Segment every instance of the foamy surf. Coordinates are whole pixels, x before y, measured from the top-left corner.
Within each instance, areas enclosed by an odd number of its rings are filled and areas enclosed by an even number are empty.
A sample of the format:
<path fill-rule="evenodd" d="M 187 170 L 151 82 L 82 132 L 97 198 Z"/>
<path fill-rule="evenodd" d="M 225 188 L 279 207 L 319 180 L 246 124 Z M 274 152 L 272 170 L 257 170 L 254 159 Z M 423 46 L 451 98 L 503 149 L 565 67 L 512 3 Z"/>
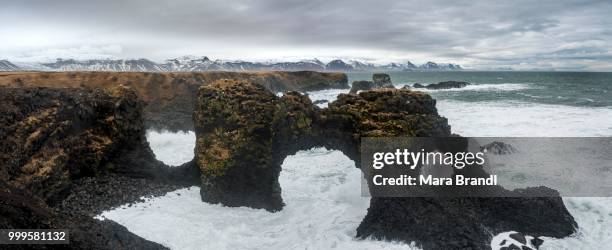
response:
<path fill-rule="evenodd" d="M 315 149 L 301 152 L 286 159 L 279 180 L 283 189 L 283 197 L 287 205 L 282 211 L 274 213 L 248 208 L 231 208 L 201 202 L 198 187 L 183 189 L 128 207 L 127 206 L 104 212 L 101 216 L 118 222 L 136 234 L 174 249 L 292 249 L 296 248 L 323 249 L 335 248 L 340 249 L 398 249 L 417 248 L 404 243 L 370 240 L 355 240 L 355 230 L 367 211 L 368 199 L 360 196 L 360 174 L 351 161 L 340 152 Z M 448 118 L 454 132 L 466 136 L 612 136 L 612 109 L 608 107 L 579 107 L 521 102 L 470 102 L 437 98 L 439 114 Z M 573 236 L 561 239 L 545 238 L 541 249 L 595 249 L 612 244 L 612 237 L 609 230 L 612 226 L 612 198 L 562 198 L 579 225 L 579 232 Z M 147 137 L 157 158 L 170 165 L 179 165 L 192 159 L 195 136 L 194 132 L 176 133 L 148 131 Z M 345 89 L 309 92 L 310 99 L 334 101 L 338 94 L 349 92 Z M 519 84 L 492 88 L 479 86 L 481 91 L 509 91 L 527 87 Z"/>
<path fill-rule="evenodd" d="M 147 139 L 157 159 L 170 166 L 178 166 L 193 159 L 195 144 L 195 133 L 192 131 L 171 133 L 166 131 L 162 131 L 148 130 L 146 134 Z"/>
<path fill-rule="evenodd" d="M 580 107 L 517 102 L 469 102 L 449 100 L 438 100 L 437 107 L 439 113 L 448 119 L 453 132 L 465 136 L 479 136 L 534 137 L 573 136 L 578 137 L 601 136 L 612 136 L 612 107 Z"/>
<path fill-rule="evenodd" d="M 113 220 L 123 225 L 132 232 L 146 239 L 160 243 L 173 249 L 343 249 L 417 249 L 405 243 L 371 240 L 355 240 L 356 229 L 366 213 L 369 206 L 369 198 L 361 197 L 361 174 L 352 161 L 339 151 L 330 151 L 320 148 L 299 152 L 295 155 L 287 157 L 283 164 L 279 180 L 286 205 L 280 212 L 271 213 L 264 210 L 244 207 L 233 208 L 205 203 L 201 201 L 198 187 L 178 190 L 161 197 L 154 198 L 131 206 L 125 206 L 102 213 L 98 218 Z M 154 147 L 157 155 L 163 155 L 168 150 L 162 151 Z M 169 138 L 172 133 L 165 133 L 163 138 Z M 177 140 L 192 141 L 180 136 Z M 181 144 L 177 141 L 175 145 Z"/>
<path fill-rule="evenodd" d="M 460 88 L 438 89 L 432 90 L 424 88 L 415 88 L 415 90 L 434 93 L 439 92 L 445 92 L 468 91 L 513 91 L 529 89 L 536 88 L 529 83 L 497 83 L 495 84 L 471 84 L 467 86 Z M 398 85 L 402 86 L 405 86 L 401 84 Z"/>

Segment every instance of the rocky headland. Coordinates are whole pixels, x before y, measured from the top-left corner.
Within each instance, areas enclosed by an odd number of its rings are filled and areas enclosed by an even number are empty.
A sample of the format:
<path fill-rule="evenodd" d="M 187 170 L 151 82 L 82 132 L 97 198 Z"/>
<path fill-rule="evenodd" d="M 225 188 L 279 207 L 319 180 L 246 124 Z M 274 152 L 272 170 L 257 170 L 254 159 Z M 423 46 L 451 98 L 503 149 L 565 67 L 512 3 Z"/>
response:
<path fill-rule="evenodd" d="M 145 92 L 156 98 L 171 91 L 158 92 L 164 87 L 148 87 L 143 83 L 120 84 L 106 83 L 55 83 L 51 80 L 21 81 L 19 88 L 17 80 L 0 77 L 5 84 L 0 90 L 0 161 L 3 165 L 0 175 L 0 225 L 4 228 L 69 228 L 74 249 L 163 249 L 161 245 L 140 238 L 114 222 L 94 220 L 91 215 L 120 204 L 132 202 L 144 195 L 158 195 L 180 187 L 200 185 L 202 201 L 233 206 L 246 206 L 276 211 L 283 209 L 282 191 L 278 182 L 282 162 L 288 155 L 317 146 L 341 151 L 360 166 L 359 144 L 362 137 L 412 136 L 417 137 L 455 137 L 446 119 L 438 114 L 435 100 L 426 93 L 404 89 L 379 88 L 354 94 L 342 94 L 326 108 L 318 108 L 306 95 L 290 90 L 279 98 L 269 83 L 261 84 L 250 79 L 219 79 L 185 88 L 193 92 L 192 106 L 183 107 L 191 113 L 196 135 L 195 160 L 175 168 L 171 168 L 156 160 L 145 138 L 146 121 Z M 450 197 L 424 198 L 389 198 L 373 197 L 366 215 L 356 231 L 356 237 L 414 242 L 425 249 L 489 249 L 492 235 L 512 230 L 533 236 L 564 237 L 576 232 L 576 224 L 559 197 L 467 198 Z M 168 89 L 180 89 L 187 83 L 168 81 Z M 544 188 L 533 188 L 522 192 L 555 192 Z M 508 192 L 496 186 L 493 191 Z M 31 87 L 35 83 L 49 87 Z M 474 175 L 485 173 L 477 170 Z"/>
<path fill-rule="evenodd" d="M 312 105 L 308 97 L 292 91 L 279 98 L 260 86 L 249 82 L 224 80 L 200 88 L 194 118 L 196 125 L 196 161 L 201 171 L 201 193 L 203 201 L 234 206 L 247 206 L 275 211 L 282 209 L 283 203 L 278 179 L 283 158 L 300 150 L 319 146 L 342 151 L 359 166 L 359 142 L 361 137 L 384 137 L 401 136 L 424 137 L 448 137 L 452 135 L 446 119 L 438 115 L 433 98 L 423 92 L 384 88 L 353 94 L 342 94 L 324 110 Z M 507 231 L 514 230 L 537 236 L 563 237 L 574 233 L 576 225 L 572 217 L 565 208 L 560 197 L 544 198 L 444 198 L 385 198 L 373 197 L 366 216 L 357 230 L 357 236 L 414 242 L 426 249 L 454 248 L 488 249 L 491 235 Z M 485 191 L 501 193 L 509 197 L 527 193 L 554 192 L 545 188 L 538 188 L 516 191 L 509 191 L 497 186 Z M 486 173 L 481 170 L 470 174 L 474 176 L 482 176 Z M 441 139 L 441 148 L 448 148 Z"/>
<path fill-rule="evenodd" d="M 329 72 L 325 73 L 309 71 L 296 71 L 294 72 L 187 72 L 165 73 L 137 72 L 6 72 L 0 73 L 0 86 L 17 87 L 83 88 L 103 88 L 107 89 L 120 85 L 128 86 L 135 91 L 141 100 L 145 102 L 144 115 L 146 126 L 160 130 L 164 129 L 172 131 L 181 130 L 193 130 L 192 114 L 197 91 L 200 86 L 209 84 L 220 79 L 247 80 L 261 85 L 272 92 L 295 91 L 301 92 L 335 88 L 349 88 L 346 74 Z"/>

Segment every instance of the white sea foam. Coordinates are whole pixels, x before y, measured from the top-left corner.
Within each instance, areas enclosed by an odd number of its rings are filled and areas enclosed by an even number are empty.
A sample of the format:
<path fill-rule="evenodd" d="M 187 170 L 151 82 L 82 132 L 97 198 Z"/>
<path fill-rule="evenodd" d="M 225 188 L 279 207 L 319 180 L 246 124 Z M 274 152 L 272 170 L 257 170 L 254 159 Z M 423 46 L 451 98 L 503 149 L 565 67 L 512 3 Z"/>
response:
<path fill-rule="evenodd" d="M 514 91 L 518 90 L 531 89 L 535 87 L 529 83 L 498 83 L 494 84 L 471 84 L 467 86 L 460 88 L 439 89 L 435 90 L 431 90 L 423 88 L 416 88 L 416 90 L 427 92 L 438 92 L 461 91 Z"/>
<path fill-rule="evenodd" d="M 160 243 L 173 249 L 359 249 L 411 249 L 410 245 L 395 242 L 355 239 L 356 229 L 363 218 L 369 205 L 369 198 L 361 197 L 361 174 L 350 159 L 338 151 L 329 151 L 322 148 L 301 152 L 286 159 L 279 180 L 286 205 L 280 212 L 270 213 L 260 209 L 253 209 L 244 207 L 232 208 L 202 202 L 197 187 L 179 190 L 129 207 L 124 206 L 104 213 L 97 217 L 113 220 L 125 226 L 132 232 L 146 239 Z M 183 136 L 177 140 L 186 140 Z"/>
<path fill-rule="evenodd" d="M 606 107 L 576 107 L 570 106 L 512 102 L 468 102 L 449 100 L 438 100 L 437 107 L 440 114 L 448 119 L 453 132 L 465 136 L 507 136 L 512 137 L 529 136 L 533 137 L 568 136 L 588 137 L 593 136 L 612 136 L 612 108 Z"/>
<path fill-rule="evenodd" d="M 195 134 L 193 131 L 172 133 L 166 132 L 161 132 L 153 130 L 148 130 L 146 134 L 147 139 L 156 156 L 157 159 L 168 165 L 177 166 L 189 161 L 193 159 L 195 143 Z"/>

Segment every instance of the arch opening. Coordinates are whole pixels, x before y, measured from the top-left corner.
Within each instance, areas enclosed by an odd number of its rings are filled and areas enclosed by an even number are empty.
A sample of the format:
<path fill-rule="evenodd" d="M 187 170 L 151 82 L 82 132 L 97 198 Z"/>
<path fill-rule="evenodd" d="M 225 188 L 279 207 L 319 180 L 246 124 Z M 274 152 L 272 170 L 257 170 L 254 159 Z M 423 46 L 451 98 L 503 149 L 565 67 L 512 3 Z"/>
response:
<path fill-rule="evenodd" d="M 180 166 L 193 160 L 196 137 L 194 131 L 179 131 L 173 132 L 165 130 L 156 130 L 150 129 L 146 131 L 146 138 L 150 147 L 154 154 L 156 159 L 163 162 L 165 164 L 172 167 Z"/>

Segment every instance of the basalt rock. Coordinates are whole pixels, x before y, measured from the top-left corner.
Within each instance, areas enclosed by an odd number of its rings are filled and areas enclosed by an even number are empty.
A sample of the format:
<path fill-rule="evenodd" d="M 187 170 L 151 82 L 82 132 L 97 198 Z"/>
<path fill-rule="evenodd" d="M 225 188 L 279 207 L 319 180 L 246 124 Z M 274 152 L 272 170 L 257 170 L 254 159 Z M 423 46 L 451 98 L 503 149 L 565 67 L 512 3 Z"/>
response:
<path fill-rule="evenodd" d="M 362 137 L 389 137 L 398 136 L 421 137 L 453 137 L 446 119 L 438 115 L 435 105 L 435 100 L 425 93 L 403 89 L 379 89 L 352 94 L 342 94 L 324 110 L 312 104 L 308 97 L 292 91 L 279 98 L 259 85 L 243 81 L 225 80 L 200 88 L 194 118 L 196 126 L 196 162 L 201 172 L 201 194 L 203 201 L 233 206 L 246 206 L 274 211 L 282 209 L 283 203 L 278 179 L 283 158 L 298 151 L 318 146 L 341 151 L 360 166 L 359 144 Z M 563 237 L 574 233 L 576 225 L 559 197 L 534 198 L 389 198 L 373 197 L 366 216 L 357 230 L 357 237 L 396 240 L 416 243 L 426 249 L 470 248 L 475 249 L 488 249 L 492 233 L 514 230 L 536 236 Z M 521 192 L 555 192 L 544 188 L 534 188 Z M 500 187 L 495 188 L 501 192 L 509 192 Z"/>
<path fill-rule="evenodd" d="M 512 154 L 518 152 L 518 151 L 515 147 L 510 144 L 498 141 L 495 141 L 488 144 L 484 145 L 480 147 L 480 151 L 493 154 L 498 155 Z"/>
<path fill-rule="evenodd" d="M 415 88 L 423 88 L 435 90 L 438 89 L 445 89 L 458 88 L 462 88 L 467 86 L 471 84 L 467 82 L 457 81 L 444 81 L 446 82 L 442 82 L 426 85 L 427 86 L 417 83 L 416 83 L 412 86 Z"/>
<path fill-rule="evenodd" d="M 363 91 L 372 89 L 374 87 L 374 83 L 370 81 L 354 81 L 350 90 L 350 93 L 354 94 L 360 91 Z"/>
<path fill-rule="evenodd" d="M 194 116 L 196 127 L 196 160 L 202 174 L 202 185 L 201 194 L 204 201 L 232 206 L 248 206 L 267 209 L 272 211 L 281 209 L 283 205 L 278 180 L 282 162 L 286 156 L 301 150 L 319 146 L 342 150 L 353 160 L 358 161 L 358 139 L 362 136 L 381 136 L 402 132 L 408 135 L 432 135 L 441 131 L 449 133 L 450 129 L 445 119 L 437 116 L 434 99 L 421 93 L 388 89 L 361 93 L 357 95 L 340 95 L 337 101 L 330 104 L 328 109 L 318 109 L 307 97 L 296 92 L 289 92 L 280 98 L 258 85 L 243 81 L 221 80 L 210 85 L 201 87 L 198 94 L 198 103 Z M 411 129 L 417 126 L 424 129 Z"/>
<path fill-rule="evenodd" d="M 145 128 L 142 114 L 143 104 L 133 89 L 123 86 L 107 89 L 88 89 L 10 88 L 0 87 L 0 159 L 2 163 L 0 170 L 0 228 L 44 228 L 70 229 L 70 245 L 57 245 L 59 249 L 166 249 L 160 245 L 143 239 L 131 233 L 124 227 L 111 221 L 99 221 L 92 218 L 92 214 L 125 203 L 137 201 L 141 196 L 156 195 L 184 186 L 193 184 L 193 176 L 200 176 L 192 161 L 176 168 L 169 168 L 155 158 L 145 138 Z M 28 247 L 54 248 L 53 246 L 37 245 Z"/>
<path fill-rule="evenodd" d="M 394 88 L 393 83 L 392 85 L 391 79 L 389 75 L 384 73 L 377 73 L 373 74 L 373 82 L 375 85 L 376 86 L 384 88 Z"/>
<path fill-rule="evenodd" d="M 12 186 L 0 180 L 0 228 L 7 229 L 64 229 L 68 231 L 70 244 L 50 245 L 3 245 L 3 249 L 123 249 L 168 249 L 160 244 L 148 241 L 130 232 L 124 227 L 114 222 L 108 220 L 100 221 L 88 216 L 67 216 L 57 213 L 52 209 L 48 207 L 46 203 L 27 191 Z"/>
<path fill-rule="evenodd" d="M 146 141 L 142 113 L 143 105 L 134 91 L 127 87 L 119 86 L 110 90 L 92 89 L 2 88 L 0 92 L 0 111 L 3 115 L 0 119 L 0 160 L 4 165 L 0 173 L 0 179 L 20 188 L 27 189 L 52 205 L 65 197 L 69 191 L 72 180 L 87 176 L 95 176 L 111 172 L 131 177 L 146 178 L 164 178 L 168 171 L 164 164 L 156 160 Z"/>
<path fill-rule="evenodd" d="M 380 73 L 375 73 L 377 74 L 373 74 L 373 81 L 354 81 L 350 90 L 350 93 L 356 94 L 359 91 L 363 91 L 380 88 L 395 88 L 393 84 L 391 83 L 391 79 L 389 75 L 388 74 Z"/>

